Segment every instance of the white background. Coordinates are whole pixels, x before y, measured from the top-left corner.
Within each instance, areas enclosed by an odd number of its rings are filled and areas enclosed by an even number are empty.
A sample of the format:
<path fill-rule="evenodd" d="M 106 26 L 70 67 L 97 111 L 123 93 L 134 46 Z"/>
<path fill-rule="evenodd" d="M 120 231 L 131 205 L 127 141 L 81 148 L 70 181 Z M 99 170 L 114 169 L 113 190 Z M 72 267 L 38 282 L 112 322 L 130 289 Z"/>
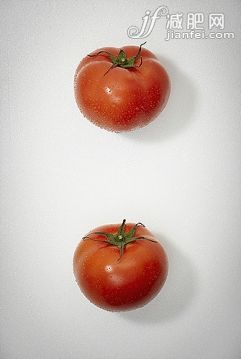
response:
<path fill-rule="evenodd" d="M 240 335 L 241 271 L 241 216 L 240 163 L 241 143 L 240 120 L 240 62 L 241 54 L 239 42 L 241 1 L 165 1 L 171 13 L 204 12 L 206 21 L 209 13 L 221 12 L 225 14 L 225 31 L 235 31 L 236 40 L 179 40 L 165 41 L 164 21 L 158 21 L 145 46 L 157 55 L 168 71 L 172 84 L 171 96 L 167 107 L 157 120 L 145 128 L 128 134 L 109 133 L 96 127 L 83 118 L 74 102 L 73 79 L 75 69 L 82 57 L 101 46 L 139 45 L 143 40 L 128 39 L 126 31 L 130 25 L 140 26 L 146 9 L 153 11 L 162 4 L 157 1 L 30 1 L 0 1 L 1 21 L 0 109 L 1 118 L 1 359 L 123 359 L 195 359 L 239 359 L 241 355 Z M 170 264 L 169 278 L 157 299 L 142 309 L 123 313 L 110 313 L 99 309 L 88 302 L 78 289 L 72 273 L 72 254 L 81 237 L 92 228 L 105 223 L 120 223 L 123 218 L 135 222 L 141 221 L 156 234 L 166 249 Z"/>

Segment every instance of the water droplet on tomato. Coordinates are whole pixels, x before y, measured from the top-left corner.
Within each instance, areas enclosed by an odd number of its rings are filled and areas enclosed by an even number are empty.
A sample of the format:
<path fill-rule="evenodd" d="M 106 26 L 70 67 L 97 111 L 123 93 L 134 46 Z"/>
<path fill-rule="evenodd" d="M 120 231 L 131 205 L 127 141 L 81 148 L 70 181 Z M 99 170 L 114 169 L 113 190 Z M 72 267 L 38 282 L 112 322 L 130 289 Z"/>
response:
<path fill-rule="evenodd" d="M 106 265 L 105 267 L 105 271 L 108 272 L 112 272 L 112 266 L 110 265 Z"/>

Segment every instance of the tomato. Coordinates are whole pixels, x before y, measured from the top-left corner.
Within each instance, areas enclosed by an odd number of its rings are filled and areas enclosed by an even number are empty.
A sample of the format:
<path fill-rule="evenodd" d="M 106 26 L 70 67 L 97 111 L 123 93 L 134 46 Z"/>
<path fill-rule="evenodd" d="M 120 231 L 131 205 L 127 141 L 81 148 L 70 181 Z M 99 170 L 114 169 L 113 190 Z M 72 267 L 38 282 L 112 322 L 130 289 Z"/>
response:
<path fill-rule="evenodd" d="M 110 224 L 99 227 L 89 232 L 81 241 L 75 250 L 73 262 L 74 273 L 77 283 L 84 294 L 92 303 L 106 310 L 114 311 L 118 311 L 135 309 L 144 305 L 157 295 L 166 280 L 168 269 L 168 261 L 164 249 L 148 229 L 141 223 L 134 224 L 129 222 L 128 225 L 125 220 L 120 224 Z"/>
<path fill-rule="evenodd" d="M 170 91 L 170 81 L 167 73 L 154 54 L 146 49 L 141 48 L 142 44 L 139 48 L 136 46 L 126 46 L 121 49 L 110 47 L 104 47 L 93 52 L 82 60 L 76 70 L 74 83 L 75 85 L 75 97 L 79 108 L 83 115 L 96 125 L 107 130 L 116 132 L 127 131 L 147 125 L 150 122 L 163 110 L 167 102 Z"/>

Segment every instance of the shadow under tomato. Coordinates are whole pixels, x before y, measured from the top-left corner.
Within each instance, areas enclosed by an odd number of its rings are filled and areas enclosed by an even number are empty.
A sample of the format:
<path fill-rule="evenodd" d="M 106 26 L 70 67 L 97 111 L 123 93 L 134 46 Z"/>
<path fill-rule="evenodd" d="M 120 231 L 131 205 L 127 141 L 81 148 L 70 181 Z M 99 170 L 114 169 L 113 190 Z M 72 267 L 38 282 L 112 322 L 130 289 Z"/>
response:
<path fill-rule="evenodd" d="M 190 260 L 168 241 L 158 234 L 154 235 L 159 238 L 165 249 L 169 260 L 169 273 L 166 282 L 157 297 L 143 307 L 132 311 L 117 313 L 119 315 L 128 320 L 144 323 L 156 323 L 169 320 L 176 317 L 185 311 L 191 303 L 197 291 L 198 283 L 198 277 L 193 265 Z"/>
<path fill-rule="evenodd" d="M 164 140 L 171 136 L 174 136 L 185 129 L 192 121 L 197 99 L 197 90 L 193 82 L 186 74 L 169 60 L 161 56 L 158 56 L 159 61 L 165 68 L 169 75 L 171 83 L 171 91 L 170 96 L 165 108 L 153 122 L 142 128 L 130 132 L 122 133 L 123 136 L 130 139 L 139 140 L 143 142 L 148 142 Z"/>

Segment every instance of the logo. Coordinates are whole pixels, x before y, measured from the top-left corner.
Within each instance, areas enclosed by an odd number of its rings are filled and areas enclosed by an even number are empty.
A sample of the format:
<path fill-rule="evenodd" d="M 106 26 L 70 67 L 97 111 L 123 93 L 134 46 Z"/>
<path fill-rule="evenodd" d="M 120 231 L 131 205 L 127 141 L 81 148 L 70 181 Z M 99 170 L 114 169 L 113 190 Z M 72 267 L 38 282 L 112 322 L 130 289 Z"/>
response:
<path fill-rule="evenodd" d="M 166 32 L 164 40 L 168 41 L 174 39 L 233 39 L 235 36 L 233 32 L 225 32 L 225 15 L 222 13 L 212 13 L 206 14 L 202 12 L 190 12 L 186 13 L 180 12 L 174 13 L 170 13 L 168 7 L 164 5 L 162 5 L 152 12 L 146 9 L 145 14 L 142 18 L 142 24 L 140 28 L 133 25 L 127 29 L 127 36 L 134 39 L 143 39 L 148 37 L 153 31 L 157 21 L 164 21 Z"/>

